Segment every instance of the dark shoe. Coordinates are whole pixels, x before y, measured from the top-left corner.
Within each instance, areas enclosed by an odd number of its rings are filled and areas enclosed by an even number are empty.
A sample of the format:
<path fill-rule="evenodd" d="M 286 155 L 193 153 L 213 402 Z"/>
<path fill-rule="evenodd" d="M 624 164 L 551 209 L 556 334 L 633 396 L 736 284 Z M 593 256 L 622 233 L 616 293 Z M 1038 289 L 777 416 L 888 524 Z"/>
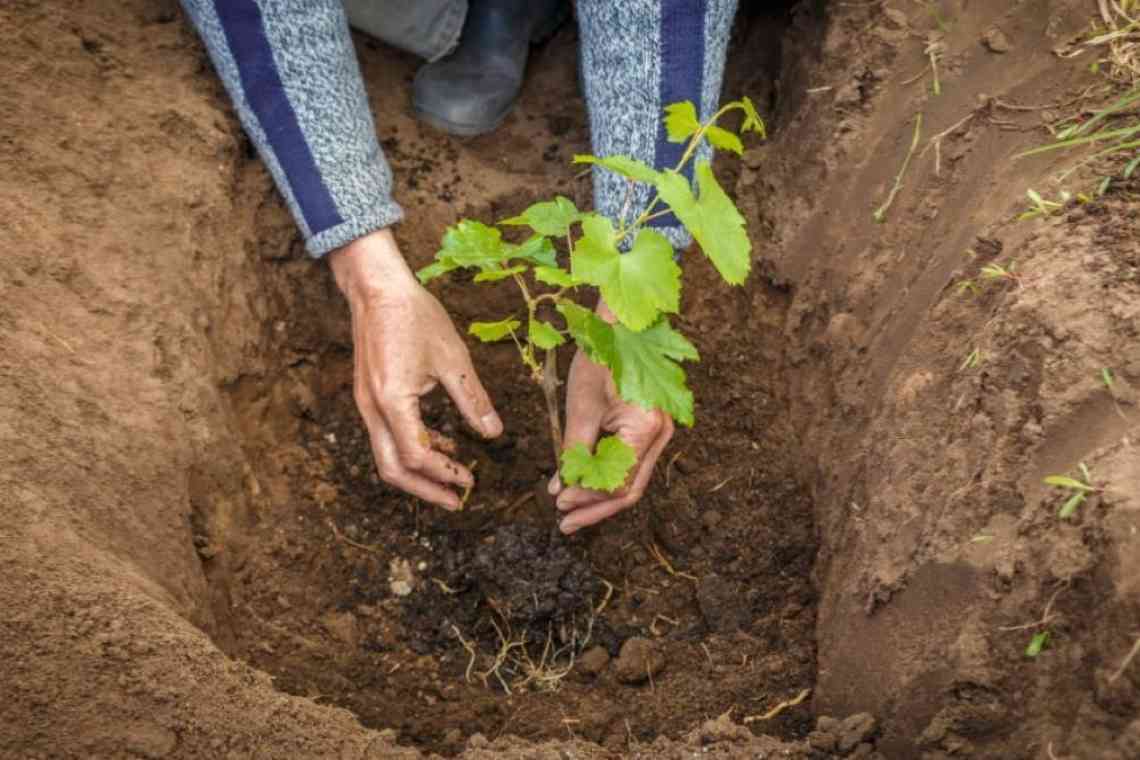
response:
<path fill-rule="evenodd" d="M 453 53 L 441 60 L 424 65 L 416 75 L 413 86 L 413 108 L 418 118 L 445 132 L 462 136 L 472 136 L 489 132 L 499 125 L 511 110 L 521 90 L 530 45 L 548 38 L 568 16 L 569 8 L 565 0 L 471 0 L 459 44 Z"/>

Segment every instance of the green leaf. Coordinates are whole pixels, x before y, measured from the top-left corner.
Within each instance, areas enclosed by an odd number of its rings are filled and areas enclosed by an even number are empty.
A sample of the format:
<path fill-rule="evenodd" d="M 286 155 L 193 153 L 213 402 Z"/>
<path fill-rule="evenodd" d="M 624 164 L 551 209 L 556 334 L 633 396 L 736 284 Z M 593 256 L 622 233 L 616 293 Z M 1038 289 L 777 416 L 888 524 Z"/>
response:
<path fill-rule="evenodd" d="M 568 199 L 562 196 L 557 196 L 554 201 L 541 202 L 532 205 L 520 215 L 499 222 L 500 225 L 523 226 L 528 226 L 540 235 L 555 237 L 565 236 L 569 231 L 571 225 L 579 219 L 581 215 L 575 205 Z"/>
<path fill-rule="evenodd" d="M 1035 658 L 1042 652 L 1049 640 L 1050 636 L 1048 630 L 1035 633 L 1025 651 L 1025 655 L 1031 658 Z"/>
<path fill-rule="evenodd" d="M 600 165 L 616 173 L 647 184 L 655 185 L 661 174 L 644 163 L 630 157 L 618 155 L 601 158 L 590 155 L 579 155 L 574 156 L 573 163 L 583 163 Z"/>
<path fill-rule="evenodd" d="M 550 285 L 558 287 L 571 287 L 580 283 L 572 275 L 559 267 L 541 266 L 536 266 L 533 271 L 534 276 L 537 281 Z"/>
<path fill-rule="evenodd" d="M 751 266 L 751 244 L 744 228 L 745 221 L 734 204 L 717 182 L 707 161 L 697 162 L 695 170 L 700 196 L 695 198 L 686 178 L 675 172 L 663 172 L 658 183 L 658 191 L 661 197 L 671 208 L 680 221 L 687 227 L 727 283 L 741 285 L 747 277 Z"/>
<path fill-rule="evenodd" d="M 457 267 L 485 267 L 498 263 L 506 258 L 507 247 L 501 239 L 500 231 L 476 221 L 470 220 L 462 220 L 456 225 L 449 228 L 445 233 L 441 250 L 436 255 L 436 260 L 453 262 Z"/>
<path fill-rule="evenodd" d="M 539 265 L 552 267 L 557 266 L 557 254 L 551 241 L 547 238 L 536 234 L 520 245 L 505 244 L 504 259 L 523 260 Z"/>
<path fill-rule="evenodd" d="M 642 228 L 630 251 L 623 255 L 616 248 L 616 236 L 610 220 L 598 215 L 591 215 L 582 221 L 583 237 L 578 241 L 571 255 L 572 274 L 576 279 L 598 287 L 605 302 L 623 324 L 632 330 L 639 331 L 651 325 L 662 312 L 676 313 L 679 308 L 681 271 L 673 259 L 673 249 L 668 240 L 658 232 Z"/>
<path fill-rule="evenodd" d="M 1086 500 L 1087 496 L 1086 492 L 1082 491 L 1075 491 L 1066 501 L 1058 512 L 1059 519 L 1068 519 L 1074 514 L 1079 506 Z"/>
<path fill-rule="evenodd" d="M 529 323 L 529 336 L 531 341 L 540 349 L 547 350 L 554 348 L 565 343 L 565 338 L 559 331 L 549 324 L 537 319 L 531 319 Z"/>
<path fill-rule="evenodd" d="M 577 343 L 592 361 L 610 368 L 615 373 L 616 357 L 614 346 L 614 328 L 591 311 L 570 302 L 558 303 L 556 308 L 566 320 L 568 330 Z"/>
<path fill-rule="evenodd" d="M 714 125 L 709 127 L 706 131 L 705 135 L 711 144 L 718 149 L 732 151 L 738 155 L 742 155 L 744 150 L 743 145 L 739 137 L 735 134 L 725 129 Z"/>
<path fill-rule="evenodd" d="M 636 454 L 633 448 L 616 436 L 606 436 L 597 443 L 595 453 L 591 454 L 587 447 L 580 443 L 568 448 L 562 453 L 560 470 L 562 480 L 569 485 L 580 485 L 587 488 L 609 492 L 615 491 L 622 487 L 630 471 L 636 463 Z"/>
<path fill-rule="evenodd" d="M 766 136 L 766 129 L 765 124 L 750 98 L 744 95 L 739 102 L 745 114 L 745 118 L 740 129 L 741 133 L 752 131 L 759 133 L 762 138 Z"/>
<path fill-rule="evenodd" d="M 477 283 L 498 281 L 526 271 L 527 265 L 517 265 L 509 268 L 481 272 L 475 275 L 473 281 Z"/>
<path fill-rule="evenodd" d="M 692 427 L 693 422 L 693 395 L 687 386 L 685 372 L 677 362 L 686 360 L 699 361 L 699 354 L 686 338 L 673 330 L 666 319 L 662 319 L 653 326 L 641 332 L 635 332 L 619 324 L 613 326 L 613 345 L 614 361 L 610 365 L 620 395 L 624 400 L 650 409 L 661 409 L 681 424 Z"/>
<path fill-rule="evenodd" d="M 1095 487 L 1070 477 L 1055 475 L 1044 478 L 1044 483 L 1048 485 L 1087 492 L 1093 492 L 1097 490 Z"/>
<path fill-rule="evenodd" d="M 436 261 L 417 271 L 416 275 L 420 282 L 425 285 L 432 280 L 448 273 L 456 268 L 447 262 L 440 261 Z"/>
<path fill-rule="evenodd" d="M 669 141 L 675 143 L 683 143 L 701 128 L 701 124 L 698 118 L 694 104 L 690 100 L 666 105 L 664 121 Z"/>
<path fill-rule="evenodd" d="M 468 327 L 468 332 L 484 342 L 494 342 L 505 338 L 513 333 L 522 324 L 516 319 L 509 318 L 496 322 L 474 322 Z"/>
<path fill-rule="evenodd" d="M 651 409 L 661 409 L 683 425 L 693 426 L 693 396 L 686 384 L 684 371 L 677 361 L 699 361 L 699 353 L 686 338 L 672 329 L 664 317 L 647 330 L 635 332 L 620 324 L 610 325 L 591 311 L 571 303 L 561 303 L 556 308 L 565 317 L 570 334 L 591 360 L 610 369 L 620 396 L 626 401 Z"/>

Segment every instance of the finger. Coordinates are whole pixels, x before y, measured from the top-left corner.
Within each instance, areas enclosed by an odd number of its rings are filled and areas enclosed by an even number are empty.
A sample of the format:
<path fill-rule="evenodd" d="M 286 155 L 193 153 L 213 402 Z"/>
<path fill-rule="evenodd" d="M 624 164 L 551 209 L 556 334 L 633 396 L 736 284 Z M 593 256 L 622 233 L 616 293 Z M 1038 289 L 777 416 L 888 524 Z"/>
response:
<path fill-rule="evenodd" d="M 392 486 L 426 501 L 452 511 L 459 509 L 461 505 L 460 498 L 454 492 L 402 467 L 395 442 L 382 417 L 373 405 L 360 403 L 359 408 L 370 436 L 371 446 L 378 473 L 382 480 Z"/>
<path fill-rule="evenodd" d="M 479 379 L 469 358 L 465 358 L 464 367 L 458 371 L 445 374 L 440 379 L 446 390 L 470 426 L 488 438 L 495 438 L 503 432 L 503 424 L 495 410 L 489 395 Z"/>
<path fill-rule="evenodd" d="M 427 428 L 427 444 L 432 448 L 445 454 L 453 455 L 458 451 L 458 446 L 455 440 L 435 430 Z"/>
<path fill-rule="evenodd" d="M 473 476 L 467 468 L 431 447 L 431 435 L 420 418 L 418 398 L 414 396 L 407 396 L 381 405 L 380 411 L 395 443 L 398 462 L 404 469 L 441 484 L 451 484 L 465 488 L 474 484 Z"/>
<path fill-rule="evenodd" d="M 629 488 L 628 492 L 608 500 L 575 509 L 561 521 L 560 528 L 563 533 L 568 535 L 583 527 L 594 524 L 611 516 L 617 512 L 636 504 L 643 496 L 653 473 L 656 463 L 673 434 L 674 427 L 671 419 L 666 418 L 663 428 L 639 464 L 637 472 Z"/>
<path fill-rule="evenodd" d="M 570 511 L 613 498 L 617 494 L 623 494 L 627 491 L 624 487 L 615 492 L 609 493 L 575 486 L 567 489 L 560 494 L 556 502 L 557 508 L 561 511 Z"/>
<path fill-rule="evenodd" d="M 458 495 L 418 474 L 410 471 L 401 465 L 399 454 L 395 441 L 382 419 L 377 419 L 375 429 L 370 427 L 373 452 L 381 479 L 392 486 L 424 500 L 450 510 L 457 510 L 461 505 Z"/>

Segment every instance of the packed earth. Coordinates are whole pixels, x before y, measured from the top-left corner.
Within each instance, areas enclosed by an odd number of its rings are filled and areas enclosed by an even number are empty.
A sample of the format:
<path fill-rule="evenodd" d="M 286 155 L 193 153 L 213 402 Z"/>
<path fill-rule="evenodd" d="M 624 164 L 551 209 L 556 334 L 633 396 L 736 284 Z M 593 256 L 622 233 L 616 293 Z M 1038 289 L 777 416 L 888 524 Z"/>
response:
<path fill-rule="evenodd" d="M 507 429 L 491 443 L 467 429 L 443 394 L 426 400 L 426 421 L 455 438 L 479 481 L 461 512 L 436 510 L 381 483 L 353 400 L 349 314 L 325 264 L 307 258 L 288 213 L 242 131 L 195 35 L 173 0 L 12 2 L 0 6 L 0 507 L 0 758 L 804 758 L 1135 760 L 1140 745 L 1140 170 L 1099 142 L 1024 156 L 1076 124 L 1136 128 L 1138 102 L 1101 117 L 1140 80 L 1136 3 L 1098 0 L 790 2 L 740 4 L 723 98 L 752 97 L 769 123 L 769 137 L 717 171 L 749 222 L 755 273 L 744 287 L 727 289 L 703 256 L 687 254 L 681 326 L 703 356 L 689 371 L 698 424 L 675 435 L 638 507 L 568 538 L 558 533 L 545 485 L 554 470 L 543 398 L 509 344 L 469 344 Z M 588 150 L 588 127 L 576 72 L 577 32 L 571 22 L 534 53 L 519 108 L 484 138 L 450 139 L 413 119 L 407 95 L 418 61 L 362 36 L 355 39 L 382 142 L 410 217 L 395 232 L 414 267 L 430 262 L 445 228 L 462 217 L 497 221 L 558 193 L 588 206 L 591 183 L 570 158 Z M 472 290 L 459 272 L 430 285 L 459 325 L 515 309 L 510 282 Z"/>

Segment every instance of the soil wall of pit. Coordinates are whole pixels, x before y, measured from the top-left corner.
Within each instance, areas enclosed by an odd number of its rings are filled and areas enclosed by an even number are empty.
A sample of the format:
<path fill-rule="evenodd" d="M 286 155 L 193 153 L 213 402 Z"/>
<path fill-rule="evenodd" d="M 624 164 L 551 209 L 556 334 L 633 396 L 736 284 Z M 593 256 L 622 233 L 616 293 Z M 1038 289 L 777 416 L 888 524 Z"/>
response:
<path fill-rule="evenodd" d="M 943 3 L 945 53 L 937 99 L 923 77 L 925 37 L 940 24 L 917 4 L 800 5 L 782 45 L 778 125 L 771 143 L 748 151 L 734 184 L 756 238 L 763 277 L 721 312 L 697 299 L 711 318 L 749 314 L 778 337 L 763 357 L 782 384 L 776 435 L 802 454 L 798 479 L 811 485 L 820 551 L 813 579 L 819 592 L 817 714 L 875 713 L 883 721 L 880 749 L 890 757 L 1135 757 L 1140 751 L 1140 675 L 1121 666 L 1140 620 L 1135 386 L 1140 382 L 1138 222 L 1133 187 L 1033 224 L 1013 224 L 1026 188 L 1045 185 L 1057 159 L 1013 160 L 1015 153 L 1043 140 L 1041 111 L 979 107 L 981 94 L 1026 107 L 1067 103 L 1100 80 L 1051 52 L 1086 27 L 1093 2 L 1035 0 L 1013 4 Z M 290 480 L 268 477 L 252 453 L 295 434 L 307 409 L 342 388 L 349 341 L 328 273 L 302 256 L 290 222 L 243 138 L 204 56 L 173 3 L 12 3 L 1 9 L 0 158 L 4 163 L 0 274 L 0 591 L 6 613 L 0 625 L 0 755 L 7 757 L 413 757 L 346 711 L 276 691 L 267 675 L 222 653 L 236 648 L 234 578 Z M 510 122 L 496 145 L 421 142 L 401 153 L 401 138 L 418 134 L 400 99 L 412 62 L 362 43 L 361 55 L 378 112 L 398 114 L 383 137 L 421 222 L 400 232 L 405 248 L 422 261 L 456 214 L 478 212 L 455 198 L 511 198 L 522 179 L 573 189 L 572 172 L 552 182 L 543 153 L 563 160 L 586 139 L 575 102 Z M 1057 498 L 1039 483 L 1083 460 L 1104 487 L 1073 522 L 1056 521 Z M 1024 281 L 962 300 L 951 283 L 1013 258 Z M 469 756 L 606 756 L 596 744 L 472 747 Z M 773 750 L 775 744 L 727 729 L 692 736 L 726 758 Z M 905 158 L 918 112 L 924 116 L 923 142 L 884 225 L 871 222 Z M 1051 648 L 1034 660 L 1022 653 L 1039 619 L 1052 633 Z M 449 177 L 422 170 L 431 149 L 455 162 Z M 304 454 L 277 449 L 276 472 L 297 468 Z M 1101 367 L 1113 367 L 1116 385 L 1111 395 L 1095 380 Z M 981 42 L 996 27 L 1009 44 L 1002 53 Z M 645 750 L 654 757 L 692 750 L 683 744 Z M 530 122 L 558 140 L 536 146 Z M 929 138 L 968 118 L 938 142 L 938 165 Z M 986 361 L 965 371 L 962 360 L 976 349 Z"/>

